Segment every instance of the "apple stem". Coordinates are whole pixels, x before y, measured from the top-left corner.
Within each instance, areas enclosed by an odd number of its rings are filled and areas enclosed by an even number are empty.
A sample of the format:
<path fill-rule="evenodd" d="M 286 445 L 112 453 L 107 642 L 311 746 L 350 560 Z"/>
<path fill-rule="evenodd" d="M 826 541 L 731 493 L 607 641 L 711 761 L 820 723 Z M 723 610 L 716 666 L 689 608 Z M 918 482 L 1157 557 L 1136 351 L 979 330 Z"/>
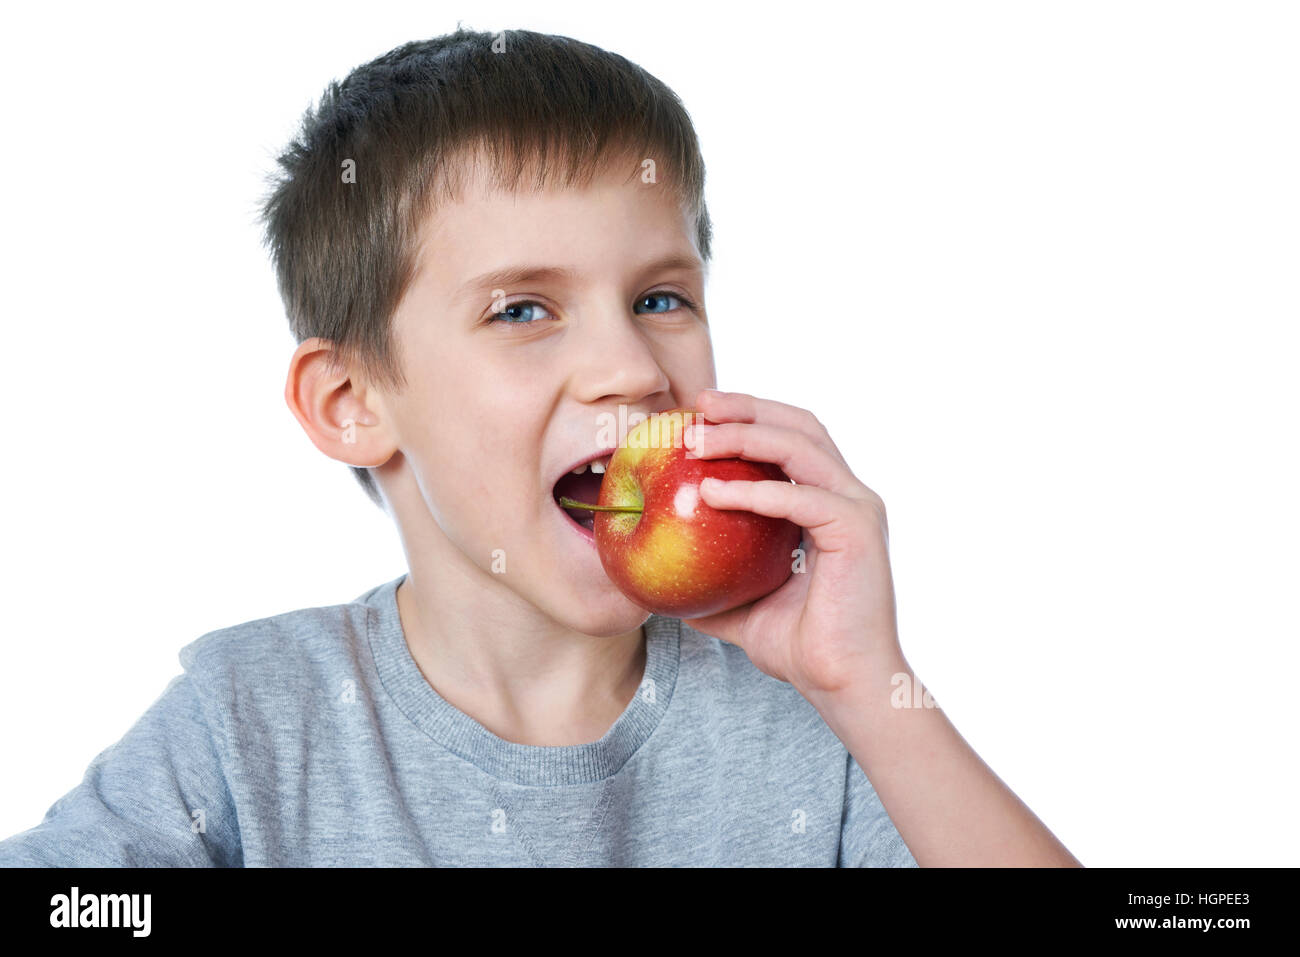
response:
<path fill-rule="evenodd" d="M 643 507 L 634 505 L 618 506 L 605 506 L 593 505 L 576 501 L 566 497 L 560 497 L 559 501 L 562 507 L 596 511 L 630 512 L 639 513 L 643 511 Z"/>

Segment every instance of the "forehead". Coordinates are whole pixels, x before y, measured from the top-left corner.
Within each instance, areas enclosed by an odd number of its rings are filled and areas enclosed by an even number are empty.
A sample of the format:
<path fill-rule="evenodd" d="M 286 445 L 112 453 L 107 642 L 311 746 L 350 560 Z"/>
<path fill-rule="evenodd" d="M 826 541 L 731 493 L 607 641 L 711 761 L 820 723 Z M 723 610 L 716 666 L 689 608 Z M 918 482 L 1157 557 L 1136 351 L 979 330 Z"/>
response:
<path fill-rule="evenodd" d="M 626 152 L 607 157 L 600 165 L 569 180 L 560 164 L 554 164 L 539 178 L 539 160 L 533 160 L 504 172 L 480 152 L 464 152 L 450 164 L 441 187 L 433 192 L 437 200 L 422 222 L 420 265 L 441 274 L 458 274 L 489 261 L 522 257 L 553 260 L 556 265 L 576 265 L 577 260 L 587 260 L 591 265 L 650 254 L 660 256 L 672 252 L 699 260 L 694 213 L 677 188 L 658 168 L 644 166 L 644 159 Z"/>

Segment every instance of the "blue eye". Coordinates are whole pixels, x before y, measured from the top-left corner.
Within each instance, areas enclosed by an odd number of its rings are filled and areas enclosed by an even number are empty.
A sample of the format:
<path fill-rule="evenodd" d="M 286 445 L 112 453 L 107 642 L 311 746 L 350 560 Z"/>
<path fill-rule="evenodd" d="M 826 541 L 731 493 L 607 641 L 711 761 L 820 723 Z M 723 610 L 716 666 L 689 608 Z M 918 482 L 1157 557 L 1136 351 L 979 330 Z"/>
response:
<path fill-rule="evenodd" d="M 652 303 L 656 301 L 675 300 L 679 303 L 678 307 L 652 308 L 645 311 L 652 313 L 670 312 L 681 306 L 693 307 L 693 304 L 681 295 L 664 291 L 657 291 L 645 295 L 638 302 L 638 306 L 648 302 Z"/>
<path fill-rule="evenodd" d="M 522 301 L 510 305 L 501 311 L 492 315 L 490 321 L 502 321 L 517 324 L 528 324 L 540 317 L 533 315 L 534 311 L 539 309 L 545 312 L 545 308 L 539 303 L 532 301 Z"/>
<path fill-rule="evenodd" d="M 531 324 L 541 318 L 554 318 L 541 303 L 530 300 L 523 300 L 507 306 L 499 312 L 491 314 L 488 321 L 520 325 Z M 652 314 L 668 313 L 682 307 L 695 308 L 695 303 L 682 294 L 663 291 L 657 291 L 645 295 L 638 300 L 637 307 L 650 303 L 650 308 L 636 311 Z"/>

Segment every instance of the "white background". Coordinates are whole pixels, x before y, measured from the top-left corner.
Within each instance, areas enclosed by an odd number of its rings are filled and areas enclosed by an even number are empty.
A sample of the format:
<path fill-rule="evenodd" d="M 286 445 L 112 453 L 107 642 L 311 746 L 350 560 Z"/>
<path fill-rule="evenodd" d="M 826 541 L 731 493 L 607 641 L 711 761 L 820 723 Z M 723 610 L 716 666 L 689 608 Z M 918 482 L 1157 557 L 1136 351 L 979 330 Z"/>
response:
<path fill-rule="evenodd" d="M 5 420 L 0 647 L 0 838 L 32 826 L 179 673 L 177 650 L 207 631 L 301 607 L 344 602 L 406 570 L 395 529 L 340 466 L 315 451 L 281 397 L 292 342 L 254 217 L 273 158 L 328 80 L 402 43 L 466 27 L 560 32 L 619 52 L 658 75 L 683 97 L 703 141 L 717 253 L 708 299 L 721 385 L 813 409 L 858 473 L 888 504 L 902 643 L 910 662 L 972 746 L 1086 865 L 1297 865 L 1295 721 L 1300 523 L 1296 380 L 1300 286 L 1300 17 L 1294 4 L 1253 2 L 925 2 L 787 6 L 423 3 L 217 5 L 198 13 L 174 7 L 22 7 L 3 30 L 3 405 Z"/>

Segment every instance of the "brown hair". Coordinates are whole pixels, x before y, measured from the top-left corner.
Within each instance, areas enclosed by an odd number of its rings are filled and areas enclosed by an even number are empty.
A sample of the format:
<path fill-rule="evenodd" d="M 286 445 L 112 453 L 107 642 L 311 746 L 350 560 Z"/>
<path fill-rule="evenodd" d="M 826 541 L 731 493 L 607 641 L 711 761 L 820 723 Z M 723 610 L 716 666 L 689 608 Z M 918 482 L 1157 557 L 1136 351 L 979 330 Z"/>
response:
<path fill-rule="evenodd" d="M 370 381 L 397 391 L 406 385 L 391 334 L 391 320 L 415 272 L 419 234 L 440 190 L 449 199 L 459 194 L 458 160 L 472 150 L 488 158 L 493 185 L 514 191 L 525 169 L 536 169 L 538 188 L 549 183 L 556 163 L 565 185 L 586 182 L 612 155 L 654 158 L 656 180 L 663 179 L 695 218 L 697 247 L 705 263 L 709 262 L 711 226 L 703 196 L 705 170 L 692 122 L 678 97 L 666 85 L 624 57 L 569 38 L 526 31 L 476 32 L 460 29 L 446 36 L 405 44 L 353 70 L 342 82 L 331 81 L 316 108 L 306 110 L 299 133 L 279 157 L 260 213 L 291 330 L 298 343 L 317 336 L 334 343 L 336 373 L 350 367 Z M 384 505 L 369 469 L 352 467 L 356 477 L 376 505 Z"/>

